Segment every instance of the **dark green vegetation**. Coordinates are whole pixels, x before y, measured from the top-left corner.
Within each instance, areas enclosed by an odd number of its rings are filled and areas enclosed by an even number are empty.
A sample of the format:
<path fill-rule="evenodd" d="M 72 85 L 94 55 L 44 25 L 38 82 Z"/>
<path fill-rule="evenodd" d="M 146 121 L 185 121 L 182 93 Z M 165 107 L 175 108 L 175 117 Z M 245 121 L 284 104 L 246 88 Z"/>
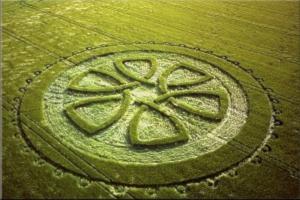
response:
<path fill-rule="evenodd" d="M 120 107 L 118 111 L 109 118 L 105 120 L 98 121 L 95 123 L 91 123 L 83 119 L 82 118 L 75 110 L 76 108 L 94 103 L 101 103 L 107 101 L 113 101 L 122 99 L 119 95 L 115 95 L 102 97 L 93 97 L 81 100 L 70 104 L 65 107 L 65 110 L 67 114 L 71 119 L 73 121 L 81 128 L 88 132 L 90 134 L 92 134 L 102 129 L 107 127 L 119 119 L 126 111 L 129 105 L 130 101 L 130 97 L 128 93 L 126 94 L 125 92 L 123 103 L 122 101 L 122 106 Z"/>
<path fill-rule="evenodd" d="M 299 2 L 270 2 L 158 1 L 3 1 L 3 105 L 4 197 L 11 198 L 217 198 L 299 197 L 299 131 L 300 75 Z"/>
<path fill-rule="evenodd" d="M 156 145 L 172 143 L 182 141 L 186 141 L 188 138 L 188 136 L 184 126 L 176 117 L 169 114 L 158 106 L 155 103 L 146 101 L 142 101 L 141 103 L 145 104 L 148 106 L 143 105 L 138 111 L 132 120 L 129 129 L 131 142 L 134 144 L 141 145 Z M 148 107 L 152 107 L 151 108 L 156 110 L 162 114 L 168 116 L 170 119 L 174 124 L 178 130 L 179 133 L 175 136 L 164 138 L 153 139 L 149 141 L 143 141 L 139 139 L 138 134 L 138 124 L 140 121 L 141 116 L 144 112 L 148 110 Z"/>
<path fill-rule="evenodd" d="M 155 59 L 147 57 L 146 59 L 140 59 L 135 58 L 123 60 L 124 59 L 117 60 L 115 63 L 115 65 L 120 72 L 129 77 L 140 82 L 152 85 L 155 85 L 155 83 L 148 80 L 146 79 L 150 79 L 156 71 L 157 67 L 157 64 Z M 126 67 L 125 63 L 129 61 L 135 61 L 137 60 L 142 60 L 146 61 L 150 63 L 150 69 L 144 77 L 140 77 L 140 75 L 132 73 L 129 69 L 128 71 L 128 67 Z"/>
<path fill-rule="evenodd" d="M 180 63 L 181 64 L 175 65 L 169 68 L 162 73 L 159 78 L 159 86 L 162 92 L 166 93 L 168 88 L 168 86 L 184 86 L 198 84 L 202 83 L 211 79 L 213 77 L 211 77 L 204 72 L 198 68 L 184 64 Z M 170 74 L 176 70 L 180 69 L 181 68 L 185 68 L 191 70 L 191 71 L 200 72 L 200 73 L 205 75 L 204 77 L 194 80 L 182 80 L 175 82 L 167 83 L 167 80 Z"/>
<path fill-rule="evenodd" d="M 187 90 L 182 90 L 178 91 L 170 92 L 168 93 L 160 96 L 154 101 L 158 102 L 162 101 L 168 98 L 169 98 L 172 104 L 187 111 L 203 117 L 206 118 L 214 120 L 221 120 L 225 116 L 227 109 L 228 105 L 228 101 L 225 94 L 220 93 L 218 94 L 215 90 L 214 92 L 208 91 Z M 220 106 L 219 111 L 218 113 L 213 113 L 190 106 L 189 104 L 185 102 L 181 102 L 175 99 L 174 96 L 184 96 L 186 95 L 203 95 L 211 97 L 215 97 L 219 99 Z"/>

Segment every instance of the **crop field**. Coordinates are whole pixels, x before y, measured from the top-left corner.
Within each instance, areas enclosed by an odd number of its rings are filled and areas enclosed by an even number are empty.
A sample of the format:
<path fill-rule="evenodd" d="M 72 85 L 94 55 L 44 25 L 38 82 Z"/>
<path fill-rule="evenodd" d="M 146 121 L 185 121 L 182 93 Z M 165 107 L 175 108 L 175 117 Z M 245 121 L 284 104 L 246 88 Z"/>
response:
<path fill-rule="evenodd" d="M 32 0 L 4 1 L 2 5 L 2 134 L 3 173 L 2 180 L 4 198 L 49 198 L 160 199 L 197 198 L 300 198 L 300 1 L 212 1 L 190 0 L 88 0 Z"/>

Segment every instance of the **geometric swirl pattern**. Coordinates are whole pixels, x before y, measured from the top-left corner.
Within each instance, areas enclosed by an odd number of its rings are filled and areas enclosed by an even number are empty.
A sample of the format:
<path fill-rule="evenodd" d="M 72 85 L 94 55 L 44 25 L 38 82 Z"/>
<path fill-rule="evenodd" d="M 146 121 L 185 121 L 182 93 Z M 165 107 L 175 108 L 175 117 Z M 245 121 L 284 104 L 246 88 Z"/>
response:
<path fill-rule="evenodd" d="M 171 66 L 161 73 L 158 79 L 158 86 L 162 94 L 155 99 L 148 100 L 142 99 L 134 100 L 141 105 L 140 109 L 136 112 L 131 121 L 129 127 L 129 137 L 132 145 L 161 145 L 187 141 L 189 137 L 184 124 L 176 116 L 172 114 L 163 106 L 159 104 L 166 101 L 185 111 L 209 120 L 222 120 L 227 111 L 228 103 L 226 95 L 221 92 L 200 90 L 187 90 L 169 91 L 170 87 L 174 88 L 187 86 L 200 85 L 214 78 L 202 70 L 194 66 L 185 63 L 181 63 Z M 114 73 L 100 69 L 92 69 L 77 76 L 70 81 L 68 89 L 76 91 L 95 94 L 105 92 L 120 92 L 124 95 L 112 95 L 86 98 L 69 104 L 65 106 L 65 110 L 68 117 L 79 127 L 85 131 L 90 135 L 98 133 L 100 130 L 108 127 L 119 120 L 125 113 L 131 101 L 130 94 L 130 90 L 143 84 L 152 85 L 156 86 L 156 83 L 150 80 L 157 70 L 157 62 L 154 57 L 145 57 L 140 57 L 121 59 L 114 61 L 114 65 L 118 71 Z M 176 135 L 148 140 L 142 140 L 139 136 L 138 125 L 141 121 L 141 117 L 149 108 L 167 117 L 175 128 L 177 133 Z M 76 112 L 76 108 L 83 107 L 92 104 L 101 103 L 108 101 L 120 101 L 120 108 L 115 112 L 111 113 L 102 120 L 95 123 L 83 118 Z M 179 96 L 200 96 L 215 97 L 219 103 L 219 111 L 215 113 L 193 106 L 186 102 L 179 101 L 175 98 Z M 115 80 L 116 84 L 107 86 L 94 86 L 90 85 L 80 86 L 79 84 L 82 79 L 91 73 L 98 74 L 107 76 L 111 79 Z M 185 69 L 200 75 L 192 80 L 180 80 L 176 82 L 168 82 L 168 78 L 172 73 L 179 69 Z M 144 76 L 140 76 L 127 68 L 126 63 L 137 61 L 147 62 L 151 67 Z M 126 82 L 117 72 L 118 72 L 132 80 L 131 82 Z"/>

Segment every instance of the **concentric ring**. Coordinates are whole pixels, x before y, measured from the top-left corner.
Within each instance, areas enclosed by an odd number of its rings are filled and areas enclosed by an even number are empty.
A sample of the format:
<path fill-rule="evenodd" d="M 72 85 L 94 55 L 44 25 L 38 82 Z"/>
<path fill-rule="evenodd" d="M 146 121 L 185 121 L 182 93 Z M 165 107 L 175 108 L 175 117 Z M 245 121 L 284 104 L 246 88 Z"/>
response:
<path fill-rule="evenodd" d="M 152 44 L 138 44 L 133 45 L 121 45 L 99 48 L 90 50 L 81 54 L 75 55 L 67 59 L 73 63 L 77 63 L 71 66 L 59 62 L 46 72 L 40 75 L 28 89 L 22 102 L 20 119 L 22 123 L 22 128 L 34 146 L 50 159 L 67 169 L 79 174 L 95 179 L 126 184 L 141 185 L 166 184 L 180 182 L 209 176 L 229 168 L 254 152 L 266 136 L 270 125 L 271 111 L 268 99 L 260 85 L 250 76 L 238 67 L 221 59 L 206 53 L 182 47 Z M 208 152 L 204 154 L 197 152 L 186 159 L 170 160 L 165 162 L 163 158 L 160 162 L 145 163 L 141 162 L 132 163 L 111 158 L 110 154 L 99 156 L 88 153 L 83 149 L 75 148 L 54 137 L 53 131 L 44 116 L 45 104 L 44 94 L 64 71 L 72 70 L 86 62 L 90 62 L 98 58 L 119 54 L 126 52 L 137 52 L 137 51 L 174 54 L 190 58 L 209 65 L 236 82 L 243 92 L 245 96 L 247 107 L 247 118 L 240 131 L 235 137 L 229 140 L 222 146 L 213 151 Z M 146 150 L 142 148 L 138 150 L 142 152 Z M 167 150 L 162 148 L 161 152 Z"/>

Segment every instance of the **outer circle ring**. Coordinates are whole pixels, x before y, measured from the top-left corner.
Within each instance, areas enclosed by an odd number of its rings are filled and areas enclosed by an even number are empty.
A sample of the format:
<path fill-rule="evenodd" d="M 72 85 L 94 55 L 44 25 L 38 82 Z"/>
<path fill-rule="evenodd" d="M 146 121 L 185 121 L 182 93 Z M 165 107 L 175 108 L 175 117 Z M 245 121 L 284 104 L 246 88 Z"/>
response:
<path fill-rule="evenodd" d="M 127 44 L 95 48 L 91 48 L 81 53 L 73 55 L 67 58 L 60 59 L 58 62 L 51 66 L 51 70 L 46 70 L 37 77 L 39 83 L 35 84 L 36 80 L 28 87 L 20 103 L 20 108 L 18 112 L 18 121 L 23 134 L 36 150 L 57 165 L 76 174 L 87 177 L 94 180 L 99 180 L 130 185 L 162 185 L 188 181 L 201 178 L 210 177 L 230 168 L 251 155 L 256 151 L 265 138 L 270 126 L 270 120 L 272 115 L 270 103 L 268 97 L 259 83 L 251 76 L 234 64 L 223 59 L 206 52 L 180 46 L 156 44 Z M 239 134 L 225 145 L 214 152 L 198 157 L 181 162 L 173 162 L 148 166 L 140 164 L 130 165 L 125 163 L 112 161 L 108 159 L 101 159 L 94 157 L 76 149 L 70 149 L 51 137 L 50 131 L 43 121 L 42 112 L 42 108 L 43 92 L 48 86 L 57 76 L 60 72 L 80 63 L 85 62 L 98 56 L 104 56 L 118 52 L 129 51 L 137 51 L 135 50 L 168 52 L 180 54 L 194 58 L 212 65 L 237 80 L 247 96 L 249 109 L 248 118 L 246 123 Z"/>

